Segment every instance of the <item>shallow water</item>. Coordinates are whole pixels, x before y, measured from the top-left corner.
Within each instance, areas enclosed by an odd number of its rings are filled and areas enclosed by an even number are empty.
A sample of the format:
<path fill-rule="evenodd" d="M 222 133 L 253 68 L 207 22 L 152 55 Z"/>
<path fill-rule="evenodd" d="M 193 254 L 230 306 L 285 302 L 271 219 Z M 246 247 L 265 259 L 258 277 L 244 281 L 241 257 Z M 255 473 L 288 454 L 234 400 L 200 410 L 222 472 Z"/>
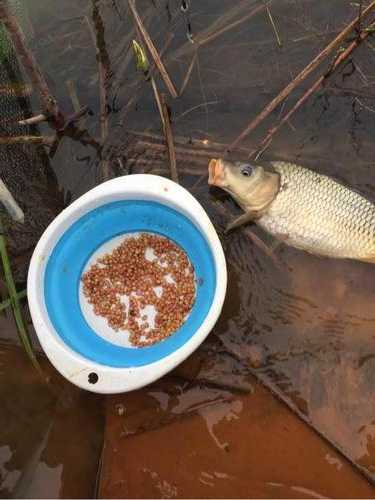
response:
<path fill-rule="evenodd" d="M 245 450 L 231 457 L 225 450 L 228 437 L 215 432 L 224 420 L 232 433 L 245 432 L 250 421 L 246 409 L 252 399 L 256 376 L 375 482 L 374 357 L 375 317 L 372 305 L 375 287 L 373 266 L 360 263 L 320 259 L 281 245 L 269 256 L 243 229 L 224 236 L 225 224 L 238 210 L 228 196 L 207 186 L 206 161 L 221 148 L 214 143 L 230 144 L 249 121 L 358 13 L 355 4 L 339 1 L 281 0 L 271 6 L 283 47 L 278 47 L 270 22 L 263 11 L 199 47 L 190 79 L 182 96 L 175 100 L 169 99 L 175 136 L 179 138 L 176 150 L 181 184 L 191 190 L 211 216 L 225 248 L 229 270 L 228 293 L 223 313 L 212 334 L 190 362 L 177 370 L 183 385 L 170 387 L 169 378 L 157 385 L 121 399 L 127 406 L 126 428 L 121 430 L 142 473 L 126 491 L 128 495 L 188 496 L 192 494 L 249 496 Z M 168 175 L 168 163 L 161 143 L 162 127 L 150 84 L 137 74 L 129 51 L 132 23 L 123 1 L 98 1 L 104 32 L 101 46 L 109 60 L 108 112 L 110 132 L 101 155 L 97 149 L 65 136 L 50 162 L 58 180 L 58 189 L 68 203 L 99 182 L 103 158 L 109 162 L 111 175 L 145 171 Z M 263 154 L 262 160 L 288 159 L 333 176 L 375 200 L 374 147 L 372 133 L 375 124 L 374 43 L 370 38 L 344 67 L 286 123 Z M 71 415 L 76 411 L 81 421 L 70 424 L 61 418 L 59 432 L 78 440 L 82 426 L 91 428 L 94 441 L 91 451 L 71 456 L 73 462 L 86 464 L 81 476 L 82 483 L 76 483 L 63 445 L 50 446 L 47 459 L 37 448 L 50 441 L 51 423 L 50 397 L 36 382 L 31 391 L 21 377 L 14 386 L 13 361 L 8 361 L 3 375 L 2 398 L 24 394 L 44 421 L 14 419 L 14 431 L 1 439 L 0 491 L 3 496 L 14 494 L 21 470 L 26 472 L 26 484 L 37 497 L 42 489 L 51 496 L 93 495 L 102 429 L 98 417 L 86 408 L 105 403 L 108 423 L 113 399 L 95 399 L 84 392 L 69 400 Z M 102 26 L 91 1 L 38 1 L 29 6 L 34 35 L 29 42 L 47 75 L 49 86 L 66 113 L 73 110 L 66 82 L 72 79 L 81 105 L 88 105 L 93 113 L 84 119 L 92 137 L 100 136 L 98 79 L 95 50 L 87 23 Z M 194 36 L 242 2 L 192 2 L 187 17 L 182 14 L 177 1 L 138 2 L 138 8 L 159 50 L 173 33 L 164 58 L 175 86 L 180 89 L 195 52 L 186 35 L 189 21 Z M 165 459 L 165 468 L 156 472 L 135 452 L 152 430 L 156 447 L 169 440 L 189 415 L 197 421 L 188 432 L 194 447 L 181 444 L 177 452 L 188 454 L 190 449 L 196 450 L 194 465 L 202 490 L 190 490 L 187 476 L 176 486 Z M 272 452 L 262 454 L 257 463 L 257 482 L 253 482 L 253 496 L 329 496 L 343 492 L 333 489 L 319 473 L 311 483 L 299 469 L 288 475 L 284 466 L 271 470 Z M 285 109 L 289 109 L 315 79 L 311 79 L 292 95 L 241 146 L 234 158 L 244 158 Z M 324 450 L 327 478 L 335 470 L 335 480 L 350 488 L 348 461 Z M 221 470 L 208 467 L 202 455 L 208 442 L 216 447 Z M 2 318 L 1 339 L 15 341 L 11 319 Z M 294 467 L 296 434 L 283 458 Z M 325 444 L 306 434 L 306 448 L 325 450 Z M 256 227 L 250 229 L 270 247 L 273 240 Z M 18 442 L 26 426 L 33 431 L 25 442 Z M 151 491 L 141 489 L 142 480 L 156 485 Z M 244 16 L 241 10 L 224 24 L 228 25 Z M 108 494 L 117 480 L 106 477 Z M 246 0 L 244 13 L 258 3 Z M 50 136 L 51 130 L 44 124 L 40 131 Z M 65 473 L 65 491 L 58 486 Z M 33 96 L 33 109 L 38 111 L 38 100 Z M 167 92 L 159 78 L 155 78 L 162 91 Z M 195 148 L 193 139 L 205 141 Z M 313 459 L 303 463 L 313 469 Z M 292 480 L 303 477 L 303 485 Z M 280 428 L 274 436 L 283 436 Z M 235 484 L 229 479 L 237 474 Z"/>

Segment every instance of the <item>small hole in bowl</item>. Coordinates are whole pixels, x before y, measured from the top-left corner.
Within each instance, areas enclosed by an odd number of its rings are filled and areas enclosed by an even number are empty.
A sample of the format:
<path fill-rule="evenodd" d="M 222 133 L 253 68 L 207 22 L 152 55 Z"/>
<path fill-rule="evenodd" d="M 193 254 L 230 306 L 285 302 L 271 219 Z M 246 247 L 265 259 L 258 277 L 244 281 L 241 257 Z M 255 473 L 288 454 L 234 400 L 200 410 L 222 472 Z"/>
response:
<path fill-rule="evenodd" d="M 88 377 L 88 382 L 91 384 L 96 384 L 98 382 L 98 378 L 99 378 L 97 374 L 98 373 L 92 372 L 91 372 Z"/>

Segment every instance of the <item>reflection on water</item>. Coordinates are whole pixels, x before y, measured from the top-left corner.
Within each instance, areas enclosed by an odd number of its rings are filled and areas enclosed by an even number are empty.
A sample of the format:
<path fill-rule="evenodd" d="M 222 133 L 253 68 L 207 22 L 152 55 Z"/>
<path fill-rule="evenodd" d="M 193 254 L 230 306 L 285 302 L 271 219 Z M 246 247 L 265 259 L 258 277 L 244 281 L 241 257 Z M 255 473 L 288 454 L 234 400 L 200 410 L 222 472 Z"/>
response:
<path fill-rule="evenodd" d="M 44 361 L 43 366 L 52 376 L 53 391 L 38 377 L 25 354 L 18 349 L 0 344 L 2 371 L 0 375 L 0 388 L 2 407 L 0 414 L 0 497 L 5 498 L 85 498 L 93 496 L 102 441 L 103 429 L 102 406 L 99 398 L 82 392 L 60 379 Z"/>
<path fill-rule="evenodd" d="M 282 245 L 273 251 L 278 265 L 242 229 L 224 236 L 225 219 L 222 209 L 234 214 L 238 210 L 227 196 L 207 187 L 206 166 L 209 158 L 222 154 L 225 148 L 215 143 L 230 143 L 253 116 L 310 61 L 357 12 L 355 3 L 282 0 L 271 7 L 283 45 L 278 48 L 268 17 L 262 13 L 237 25 L 196 50 L 186 37 L 187 25 L 178 1 L 143 1 L 136 4 L 158 48 L 165 46 L 168 31 L 174 33 L 164 57 L 176 88 L 181 88 L 191 63 L 193 68 L 182 97 L 170 102 L 181 183 L 193 192 L 211 216 L 221 238 L 229 266 L 228 294 L 222 316 L 203 347 L 174 374 L 180 378 L 165 379 L 154 387 L 124 396 L 125 422 L 113 413 L 112 398 L 104 398 L 107 408 L 106 444 L 126 461 L 130 455 L 135 468 L 121 469 L 107 452 L 102 489 L 107 494 L 174 497 L 181 495 L 249 496 L 249 462 L 253 468 L 252 495 L 262 497 L 316 497 L 353 490 L 348 463 L 317 438 L 298 427 L 282 409 L 278 433 L 264 423 L 269 413 L 252 413 L 255 404 L 264 409 L 254 374 L 305 415 L 316 429 L 375 480 L 375 432 L 374 407 L 375 359 L 374 266 L 317 258 Z M 68 393 L 66 409 L 56 416 L 54 399 L 35 383 L 29 391 L 26 379 L 15 380 L 9 364 L 3 373 L 2 400 L 14 402 L 14 394 L 26 394 L 27 412 L 33 410 L 32 426 L 13 406 L 3 411 L 4 427 L 12 427 L 0 441 L 0 492 L 7 495 L 25 483 L 37 497 L 48 481 L 49 495 L 91 495 L 100 445 L 98 400 L 81 393 Z M 338 178 L 375 200 L 373 87 L 375 82 L 372 46 L 364 45 L 354 53 L 354 63 L 345 67 L 285 125 L 262 156 L 264 160 L 287 159 Z M 110 162 L 112 175 L 143 171 L 169 175 L 158 113 L 150 84 L 136 73 L 129 48 L 134 35 L 125 2 L 100 2 L 105 46 L 111 72 L 108 86 L 109 138 L 101 154 Z M 39 0 L 29 8 L 35 34 L 30 43 L 47 74 L 48 82 L 63 109 L 73 111 L 68 89 L 72 84 L 82 105 L 88 105 L 94 114 L 85 118 L 90 135 L 99 136 L 99 99 L 96 53 L 87 23 L 98 21 L 91 2 Z M 50 162 L 66 197 L 73 200 L 95 184 L 100 176 L 101 157 L 96 149 L 65 137 Z M 211 25 L 218 27 L 237 21 L 256 1 L 236 2 L 226 0 L 219 3 L 201 2 L 191 5 L 189 16 L 193 36 Z M 281 109 L 276 109 L 267 123 L 252 134 L 235 157 L 243 158 L 278 118 Z M 176 469 L 174 461 L 161 461 L 150 442 L 184 458 Z M 296 446 L 302 438 L 314 452 L 315 462 L 305 457 L 305 468 L 293 459 L 303 452 Z M 91 460 L 87 460 L 87 447 L 80 451 L 82 427 L 92 431 Z M 249 457 L 249 442 L 239 443 L 240 432 L 249 441 L 256 435 L 262 447 Z M 256 227 L 251 230 L 271 247 L 272 240 Z M 127 453 L 111 439 L 127 439 Z M 286 421 L 292 430 L 286 435 L 291 447 L 284 450 Z M 287 109 L 303 91 L 299 90 L 286 101 Z M 265 428 L 275 449 L 266 449 Z M 73 445 L 66 451 L 66 435 L 72 436 Z M 50 129 L 43 125 L 40 132 L 50 134 Z M 1 338 L 10 338 L 4 327 Z M 197 479 L 201 490 L 192 488 Z M 307 472 L 315 470 L 313 481 Z M 156 74 L 159 87 L 166 90 Z M 183 440 L 185 429 L 190 441 Z M 46 208 L 52 202 L 43 198 Z M 79 474 L 73 468 L 80 463 Z"/>
<path fill-rule="evenodd" d="M 261 278 L 253 275 L 250 286 L 243 273 L 236 276 L 244 300 L 236 315 L 232 316 L 220 334 L 223 344 L 243 358 L 249 357 L 244 346 L 255 344 L 263 349 L 265 358 L 263 364 L 257 369 L 258 373 L 276 383 L 284 393 L 294 398 L 316 427 L 333 440 L 354 459 L 373 472 L 373 413 L 374 394 L 372 389 L 375 375 L 375 365 L 373 356 L 374 320 L 372 300 L 375 290 L 371 266 L 348 262 L 339 262 L 315 258 L 285 248 L 280 253 L 282 259 L 289 263 L 283 272 L 261 273 Z M 240 266 L 246 269 L 250 266 L 244 259 L 240 244 L 235 238 L 231 249 Z M 246 308 L 254 312 L 251 321 L 246 313 Z M 253 267 L 253 274 L 257 272 Z"/>
<path fill-rule="evenodd" d="M 230 421 L 234 420 L 235 421 L 239 419 L 239 415 L 243 407 L 242 402 L 238 400 L 223 404 L 219 407 L 216 407 L 214 411 L 210 411 L 207 407 L 203 408 L 198 413 L 203 417 L 206 422 L 207 428 L 212 438 L 220 449 L 228 449 L 229 445 L 227 442 L 221 442 L 215 433 L 215 427 L 223 420 Z"/>
<path fill-rule="evenodd" d="M 217 391 L 200 382 L 188 384 L 173 376 L 168 376 L 152 385 L 149 389 L 107 398 L 106 439 L 99 493 L 101 497 L 156 498 L 227 498 L 233 496 L 237 498 L 292 498 L 339 497 L 350 491 L 357 497 L 371 497 L 374 489 L 362 478 L 352 472 L 350 464 L 274 398 L 269 396 L 269 392 L 253 380 L 254 386 L 252 393 L 232 392 L 230 400 L 219 401 Z M 171 412 L 167 411 L 165 400 L 160 400 L 160 393 L 168 394 Z M 126 414 L 119 414 L 117 410 L 119 404 L 126 404 Z"/>

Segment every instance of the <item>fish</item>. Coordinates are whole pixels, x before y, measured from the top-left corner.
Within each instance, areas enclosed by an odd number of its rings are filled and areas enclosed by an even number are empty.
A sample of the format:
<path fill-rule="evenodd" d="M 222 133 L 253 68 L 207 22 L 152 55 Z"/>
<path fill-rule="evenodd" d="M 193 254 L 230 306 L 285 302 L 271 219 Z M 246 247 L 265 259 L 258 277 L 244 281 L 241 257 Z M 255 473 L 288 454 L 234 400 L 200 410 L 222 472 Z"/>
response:
<path fill-rule="evenodd" d="M 364 262 L 375 263 L 375 205 L 363 195 L 331 177 L 292 163 L 281 161 L 273 161 L 268 168 L 262 165 L 243 162 L 233 162 L 222 159 L 211 159 L 208 166 L 208 184 L 221 188 L 230 194 L 245 213 L 227 225 L 227 231 L 251 221 L 257 224 L 278 240 L 290 246 L 318 256 L 342 259 L 351 259 Z"/>

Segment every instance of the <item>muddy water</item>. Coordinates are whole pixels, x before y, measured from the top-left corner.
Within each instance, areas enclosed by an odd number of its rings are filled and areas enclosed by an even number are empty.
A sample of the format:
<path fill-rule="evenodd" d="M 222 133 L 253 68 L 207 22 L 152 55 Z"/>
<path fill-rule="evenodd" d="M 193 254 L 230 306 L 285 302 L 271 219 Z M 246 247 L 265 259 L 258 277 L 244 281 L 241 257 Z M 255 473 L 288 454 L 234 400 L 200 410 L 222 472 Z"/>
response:
<path fill-rule="evenodd" d="M 214 429 L 228 422 L 232 439 L 258 421 L 249 418 L 248 404 L 263 405 L 254 388 L 254 375 L 277 394 L 369 477 L 375 479 L 375 434 L 374 409 L 375 356 L 374 270 L 371 265 L 317 258 L 283 246 L 274 249 L 273 259 L 242 230 L 224 236 L 223 229 L 230 215 L 239 211 L 227 196 L 207 186 L 205 172 L 209 152 L 192 153 L 191 139 L 206 140 L 209 151 L 218 151 L 212 142 L 231 143 L 250 119 L 314 57 L 356 13 L 356 5 L 343 1 L 320 2 L 281 0 L 271 8 L 283 46 L 279 47 L 267 16 L 262 12 L 199 47 L 190 79 L 181 98 L 170 100 L 174 134 L 182 137 L 177 157 L 181 183 L 195 194 L 211 216 L 222 240 L 229 266 L 229 287 L 223 314 L 210 337 L 190 363 L 179 369 L 178 377 L 195 385 L 172 390 L 167 383 L 121 400 L 132 412 L 121 432 L 143 471 L 130 490 L 116 490 L 129 495 L 187 496 L 191 495 L 264 496 L 344 496 L 343 490 L 334 490 L 327 480 L 335 469 L 335 481 L 357 496 L 369 496 L 372 489 L 356 491 L 348 461 L 311 434 L 289 433 L 290 448 L 281 450 L 277 467 L 272 460 L 272 452 L 253 457 L 258 479 L 249 487 L 246 450 L 230 455 L 224 450 L 229 436 L 218 437 Z M 118 0 L 101 2 L 102 26 L 90 2 L 38 0 L 29 10 L 35 34 L 31 43 L 45 71 L 53 93 L 67 112 L 73 111 L 66 81 L 73 81 L 79 100 L 93 111 L 85 120 L 90 134 L 96 138 L 100 134 L 97 62 L 87 21 L 105 29 L 101 44 L 109 61 L 109 136 L 101 157 L 95 148 L 65 137 L 50 162 L 68 202 L 98 183 L 102 156 L 110 161 L 111 175 L 142 171 L 167 173 L 165 156 L 155 138 L 134 136 L 131 131 L 161 134 L 160 121 L 150 84 L 138 76 L 128 52 L 132 24 L 123 2 Z M 375 102 L 374 44 L 371 40 L 356 51 L 351 61 L 283 127 L 262 156 L 262 160 L 289 159 L 336 177 L 375 200 L 374 146 L 373 141 Z M 195 52 L 186 35 L 189 25 L 195 37 L 240 3 L 227 0 L 218 5 L 211 2 L 192 2 L 187 16 L 181 13 L 179 1 L 138 2 L 138 7 L 158 48 L 164 47 L 170 33 L 174 34 L 164 56 L 175 86 L 180 89 Z M 14 471 L 26 471 L 31 483 L 63 496 L 59 483 L 62 472 L 70 470 L 61 446 L 52 446 L 48 461 L 34 449 L 42 446 L 52 420 L 48 411 L 40 433 L 34 420 L 14 420 L 15 431 L 3 439 L 0 493 L 10 495 L 18 481 Z M 205 483 L 226 483 L 225 489 L 192 490 L 188 486 L 193 478 L 179 476 L 178 488 L 168 467 L 152 470 L 153 462 L 141 465 L 144 455 L 136 455 L 136 443 L 148 442 L 149 434 L 162 427 L 162 435 L 154 434 L 156 447 L 183 431 L 181 415 L 195 418 L 189 429 L 190 448 L 181 443 L 169 452 L 186 455 L 195 449 L 194 463 L 203 489 Z M 70 408 L 83 420 L 65 428 L 61 419 L 60 431 L 78 440 L 82 421 L 100 441 L 101 427 L 91 411 L 84 412 L 73 397 Z M 303 92 L 299 90 L 242 144 L 243 149 L 231 155 L 241 159 Z M 85 489 L 69 490 L 69 496 L 91 495 L 99 453 L 97 445 L 75 460 L 86 464 L 81 477 L 86 477 Z M 307 449 L 316 449 L 316 455 L 304 456 L 303 468 L 291 459 L 301 451 L 293 445 L 303 438 Z M 213 443 L 220 468 L 208 467 L 202 452 Z M 280 439 L 288 418 L 285 412 L 279 431 L 267 428 L 268 434 L 254 434 L 260 439 Z M 29 446 L 16 441 L 26 425 L 33 429 L 34 443 Z M 225 19 L 224 26 L 237 21 L 257 3 L 247 0 L 245 9 Z M 44 396 L 35 388 L 30 402 L 38 408 L 45 407 Z M 4 319 L 0 337 L 7 339 L 14 336 L 10 320 Z M 103 496 L 124 479 L 114 475 L 102 492 Z M 40 466 L 38 480 L 25 465 L 29 459 Z M 270 247 L 273 241 L 258 228 L 250 229 Z M 29 386 L 20 379 L 13 393 L 22 394 Z M 11 385 L 13 375 L 3 372 L 4 386 Z M 83 405 L 91 405 L 91 396 L 78 394 Z M 16 453 L 24 453 L 24 461 L 13 467 Z M 141 490 L 144 480 L 156 485 L 153 490 Z M 304 470 L 315 470 L 314 480 L 303 475 Z M 111 402 L 101 401 L 107 405 L 107 419 L 113 409 Z M 51 134 L 47 127 L 41 127 L 41 133 Z M 185 399 L 177 396 L 189 390 Z M 319 456 L 326 457 L 318 467 Z"/>

